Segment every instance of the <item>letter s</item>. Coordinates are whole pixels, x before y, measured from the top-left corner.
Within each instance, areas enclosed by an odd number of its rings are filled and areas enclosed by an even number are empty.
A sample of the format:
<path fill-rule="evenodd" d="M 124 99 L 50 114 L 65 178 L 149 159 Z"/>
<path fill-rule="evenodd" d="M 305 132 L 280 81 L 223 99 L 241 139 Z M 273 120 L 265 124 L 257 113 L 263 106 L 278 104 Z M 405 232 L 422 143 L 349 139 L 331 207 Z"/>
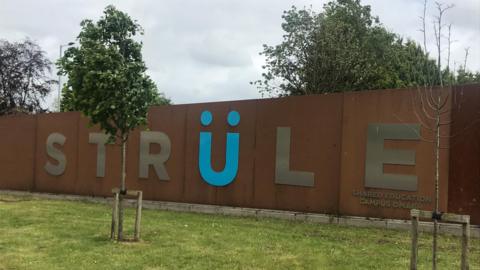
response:
<path fill-rule="evenodd" d="M 59 163 L 57 165 L 53 165 L 48 160 L 47 163 L 44 167 L 47 173 L 56 176 L 62 175 L 65 171 L 67 161 L 65 156 L 63 152 L 58 149 L 54 147 L 54 144 L 58 144 L 63 146 L 66 140 L 65 135 L 58 133 L 53 133 L 48 136 L 46 144 L 46 150 L 48 155 Z"/>

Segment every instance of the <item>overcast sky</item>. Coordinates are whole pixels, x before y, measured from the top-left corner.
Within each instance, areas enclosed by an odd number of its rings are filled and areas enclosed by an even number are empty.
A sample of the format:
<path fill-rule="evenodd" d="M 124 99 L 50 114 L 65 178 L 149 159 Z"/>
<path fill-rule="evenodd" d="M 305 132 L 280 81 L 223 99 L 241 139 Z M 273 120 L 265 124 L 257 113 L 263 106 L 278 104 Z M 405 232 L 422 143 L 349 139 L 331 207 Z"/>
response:
<path fill-rule="evenodd" d="M 59 45 L 74 41 L 80 30 L 79 24 L 81 20 L 87 18 L 96 20 L 100 17 L 105 6 L 112 4 L 138 21 L 145 28 L 143 55 L 148 67 L 148 72 L 159 88 L 163 92 L 177 104 L 210 101 L 261 98 L 260 94 L 249 82 L 260 78 L 264 59 L 258 54 L 262 49 L 262 44 L 275 45 L 282 40 L 281 18 L 282 12 L 294 5 L 300 7 L 312 5 L 319 12 L 326 1 L 258 0 L 126 0 L 119 1 L 79 0 L 0 0 L 0 38 L 15 41 L 29 37 L 39 43 L 53 62 L 59 57 Z M 449 0 L 456 6 L 447 12 L 444 22 L 453 24 L 452 31 L 452 59 L 457 63 L 463 63 L 465 47 L 470 47 L 467 67 L 472 70 L 480 70 L 480 0 Z M 362 3 L 371 5 L 373 14 L 379 16 L 380 20 L 388 29 L 406 37 L 422 42 L 422 34 L 418 31 L 421 23 L 419 19 L 423 8 L 423 0 L 364 0 Z M 434 48 L 433 28 L 431 22 L 435 13 L 434 0 L 429 0 L 427 33 L 429 41 L 429 50 L 433 52 Z M 47 105 L 51 103 L 56 92 L 47 101 Z"/>

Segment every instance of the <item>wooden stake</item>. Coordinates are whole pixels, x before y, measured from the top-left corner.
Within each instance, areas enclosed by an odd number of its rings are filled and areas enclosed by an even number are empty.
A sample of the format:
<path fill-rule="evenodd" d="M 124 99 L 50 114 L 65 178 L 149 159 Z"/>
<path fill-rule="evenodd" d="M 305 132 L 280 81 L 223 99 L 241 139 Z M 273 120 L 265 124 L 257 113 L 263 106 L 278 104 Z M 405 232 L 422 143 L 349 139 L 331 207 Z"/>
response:
<path fill-rule="evenodd" d="M 470 228 L 470 215 L 461 215 L 449 213 L 443 213 L 441 216 L 441 220 L 447 222 L 460 223 L 462 227 L 462 243 L 461 266 L 461 270 L 469 270 L 469 264 L 468 260 L 469 254 Z M 417 270 L 418 246 L 418 223 L 420 218 L 427 219 L 432 218 L 432 211 L 427 211 L 412 209 L 410 213 L 412 220 L 411 236 L 412 238 L 410 270 Z M 433 267 L 436 268 L 436 262 L 435 247 L 434 252 Z M 434 230 L 437 229 L 438 223 L 436 219 L 434 221 Z"/>
<path fill-rule="evenodd" d="M 411 233 L 412 243 L 411 252 L 410 269 L 413 270 L 417 270 L 417 266 L 418 248 L 418 216 L 412 216 L 412 218 L 411 223 L 412 221 Z"/>
<path fill-rule="evenodd" d="M 119 195 L 118 193 L 114 193 L 114 198 L 112 210 L 112 216 L 111 233 L 111 237 L 110 235 L 111 240 L 115 240 L 115 233 L 117 229 L 117 220 L 118 211 Z"/>
<path fill-rule="evenodd" d="M 134 239 L 137 241 L 141 240 L 140 239 L 140 230 L 141 220 L 142 204 L 142 200 L 143 194 L 142 196 L 142 191 L 138 191 L 137 204 L 136 214 L 135 223 Z"/>
<path fill-rule="evenodd" d="M 468 223 L 463 223 L 462 226 L 462 250 L 461 265 L 461 269 L 464 270 L 468 270 L 469 268 L 468 257 L 469 253 L 469 249 L 470 229 L 470 224 Z"/>

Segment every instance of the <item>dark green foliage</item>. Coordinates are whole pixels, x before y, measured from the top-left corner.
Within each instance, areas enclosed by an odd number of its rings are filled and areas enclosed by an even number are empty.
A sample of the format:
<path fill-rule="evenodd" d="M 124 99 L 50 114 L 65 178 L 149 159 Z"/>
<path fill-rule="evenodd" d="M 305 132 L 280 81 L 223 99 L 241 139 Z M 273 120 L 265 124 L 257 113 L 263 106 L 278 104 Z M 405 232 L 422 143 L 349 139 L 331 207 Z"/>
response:
<path fill-rule="evenodd" d="M 47 111 L 40 105 L 44 99 L 51 90 L 52 86 L 57 83 L 48 76 L 51 70 L 51 63 L 46 56 L 44 51 L 34 42 L 28 39 L 22 42 L 15 42 L 11 43 L 5 40 L 0 40 L 0 115 L 14 114 L 19 113 L 32 113 L 43 112 Z"/>
<path fill-rule="evenodd" d="M 327 3 L 324 7 L 324 12 L 316 13 L 310 9 L 298 9 L 294 7 L 290 10 L 284 12 L 282 28 L 286 32 L 282 43 L 275 46 L 264 45 L 264 49 L 262 53 L 266 58 L 265 72 L 262 80 L 253 82 L 261 92 L 273 95 L 298 95 L 318 93 L 406 87 L 418 85 L 435 84 L 434 74 L 438 74 L 434 61 L 430 59 L 416 43 L 411 41 L 404 42 L 401 38 L 385 29 L 370 12 L 370 7 L 361 5 L 359 0 L 340 0 Z"/>
<path fill-rule="evenodd" d="M 473 73 L 473 72 L 465 70 L 463 67 L 457 71 L 456 79 L 456 83 L 459 84 L 476 83 L 480 83 L 480 72 Z"/>
<path fill-rule="evenodd" d="M 148 107 L 152 105 L 167 104 L 171 101 L 158 93 L 156 85 L 146 74 L 146 66 L 142 58 L 141 50 L 142 44 L 133 38 L 138 34 L 143 34 L 141 26 L 127 15 L 112 6 L 108 6 L 104 11 L 104 15 L 97 23 L 87 19 L 81 22 L 81 31 L 77 38 L 79 46 L 69 48 L 57 63 L 61 74 L 68 76 L 68 81 L 63 88 L 62 111 L 78 110 L 90 117 L 92 124 L 99 124 L 112 138 L 116 136 L 122 138 L 139 125 L 145 124 Z"/>

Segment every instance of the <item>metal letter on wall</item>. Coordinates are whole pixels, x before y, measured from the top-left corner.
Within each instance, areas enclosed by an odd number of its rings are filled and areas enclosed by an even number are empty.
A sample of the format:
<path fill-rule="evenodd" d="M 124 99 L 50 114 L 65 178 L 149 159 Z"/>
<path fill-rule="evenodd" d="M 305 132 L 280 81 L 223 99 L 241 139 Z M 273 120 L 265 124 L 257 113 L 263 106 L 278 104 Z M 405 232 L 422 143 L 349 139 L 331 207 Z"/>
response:
<path fill-rule="evenodd" d="M 49 160 L 44 167 L 47 173 L 56 176 L 62 175 L 65 171 L 66 166 L 67 162 L 64 153 L 58 149 L 54 147 L 54 144 L 58 144 L 63 146 L 67 138 L 62 134 L 58 133 L 51 133 L 48 137 L 46 143 L 46 150 L 48 155 L 59 163 L 56 165 L 52 164 Z"/>
<path fill-rule="evenodd" d="M 365 172 L 365 187 L 412 191 L 417 191 L 417 175 L 387 174 L 383 172 L 383 164 L 406 165 L 415 165 L 415 150 L 404 150 L 384 149 L 384 140 L 420 140 L 420 124 L 368 124 L 368 130 Z"/>
<path fill-rule="evenodd" d="M 139 170 L 139 178 L 148 178 L 149 165 L 153 165 L 156 173 L 160 180 L 170 180 L 170 178 L 165 167 L 165 162 L 169 159 L 171 151 L 171 143 L 169 138 L 166 134 L 162 132 L 150 131 L 142 131 L 140 134 L 140 147 Z M 161 148 L 160 153 L 156 154 L 150 154 L 150 145 L 151 143 L 159 144 Z"/>
<path fill-rule="evenodd" d="M 233 182 L 236 176 L 238 171 L 240 144 L 240 134 L 237 132 L 227 132 L 226 141 L 225 165 L 222 171 L 216 171 L 211 167 L 212 159 L 211 151 L 212 147 L 212 132 L 205 131 L 201 131 L 199 141 L 199 149 L 198 164 L 201 177 L 207 183 L 213 186 L 225 186 Z M 227 122 L 229 126 L 234 127 L 238 126 L 241 117 L 237 111 L 231 110 L 227 116 Z M 206 110 L 201 113 L 200 120 L 201 124 L 205 127 L 207 127 L 213 122 L 213 117 L 210 111 Z"/>
<path fill-rule="evenodd" d="M 97 144 L 97 162 L 96 177 L 104 177 L 105 175 L 105 165 L 106 155 L 105 144 L 107 143 L 109 136 L 103 133 L 89 133 L 89 143 L 92 143 Z"/>
<path fill-rule="evenodd" d="M 275 183 L 280 184 L 301 186 L 314 187 L 314 173 L 310 172 L 298 171 L 290 171 L 290 147 L 291 127 L 277 127 L 276 149 L 275 172 Z"/>

